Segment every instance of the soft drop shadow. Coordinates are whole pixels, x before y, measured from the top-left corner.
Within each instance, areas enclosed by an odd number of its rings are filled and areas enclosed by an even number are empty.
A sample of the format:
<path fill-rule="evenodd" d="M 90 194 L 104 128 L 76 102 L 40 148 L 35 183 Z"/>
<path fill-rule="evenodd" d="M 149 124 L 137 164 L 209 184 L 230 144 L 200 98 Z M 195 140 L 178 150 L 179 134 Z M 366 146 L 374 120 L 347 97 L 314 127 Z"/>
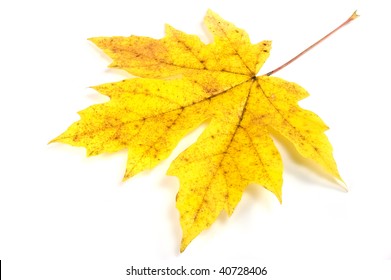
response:
<path fill-rule="evenodd" d="M 159 187 L 163 187 L 169 191 L 170 202 L 168 203 L 169 207 L 165 209 L 166 216 L 170 223 L 169 227 L 171 232 L 171 235 L 175 241 L 172 251 L 173 255 L 180 255 L 180 247 L 182 235 L 182 231 L 180 225 L 180 215 L 178 210 L 176 207 L 176 196 L 179 189 L 179 181 L 177 177 L 171 176 L 163 176 L 159 181 Z M 168 187 L 170 188 L 165 188 Z"/>
<path fill-rule="evenodd" d="M 302 157 L 297 151 L 292 143 L 282 136 L 276 132 L 272 132 L 272 137 L 280 153 L 283 160 L 284 166 L 284 172 L 294 173 L 296 178 L 305 183 L 309 183 L 318 185 L 324 187 L 331 188 L 342 192 L 346 192 L 341 183 L 338 182 L 338 180 L 331 176 L 312 160 Z M 313 173 L 311 174 L 307 171 L 309 170 Z M 318 182 L 322 180 L 322 183 Z M 314 176 L 316 174 L 317 178 Z"/>

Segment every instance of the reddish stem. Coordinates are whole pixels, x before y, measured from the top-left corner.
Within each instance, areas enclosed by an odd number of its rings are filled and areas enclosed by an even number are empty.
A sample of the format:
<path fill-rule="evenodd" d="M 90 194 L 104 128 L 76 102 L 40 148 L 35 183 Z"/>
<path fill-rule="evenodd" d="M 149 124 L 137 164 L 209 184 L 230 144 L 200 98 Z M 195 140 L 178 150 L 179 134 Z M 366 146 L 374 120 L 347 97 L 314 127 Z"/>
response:
<path fill-rule="evenodd" d="M 277 68 L 263 75 L 265 76 L 269 76 L 277 72 L 285 67 L 303 55 L 317 45 L 326 39 L 331 35 L 340 29 L 344 26 L 358 17 L 360 16 L 355 11 L 348 19 L 336 28 L 319 40 L 294 57 L 284 64 Z"/>

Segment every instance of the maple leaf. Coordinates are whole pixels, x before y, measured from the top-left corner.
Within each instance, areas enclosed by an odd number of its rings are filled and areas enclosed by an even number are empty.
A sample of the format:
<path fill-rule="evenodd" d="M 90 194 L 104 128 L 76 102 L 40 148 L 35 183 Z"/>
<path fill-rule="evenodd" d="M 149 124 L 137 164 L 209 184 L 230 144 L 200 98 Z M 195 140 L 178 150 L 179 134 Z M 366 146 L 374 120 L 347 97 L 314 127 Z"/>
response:
<path fill-rule="evenodd" d="M 280 134 L 291 142 L 302 156 L 312 160 L 337 179 L 342 180 L 332 155 L 332 148 L 324 132 L 328 128 L 317 115 L 298 106 L 297 102 L 308 96 L 307 91 L 297 84 L 269 75 L 255 76 L 270 54 L 271 41 L 263 41 L 257 44 L 252 44 L 246 32 L 209 10 L 204 21 L 214 38 L 213 43 L 205 44 L 196 36 L 186 34 L 166 24 L 165 38 L 159 39 L 138 36 L 122 37 L 101 37 L 89 39 L 114 60 L 110 67 L 119 68 L 139 77 L 93 87 L 99 92 L 110 97 L 110 101 L 92 106 L 78 113 L 81 119 L 70 126 L 67 130 L 51 141 L 86 147 L 88 156 L 127 149 L 128 157 L 124 180 L 144 170 L 153 168 L 161 161 L 167 158 L 183 137 L 206 121 L 208 126 L 196 142 L 180 154 L 172 163 L 167 174 L 179 177 L 180 189 L 177 195 L 177 207 L 180 213 L 180 221 L 183 232 L 181 251 L 202 231 L 210 226 L 224 209 L 230 216 L 240 200 L 245 189 L 251 183 L 256 183 L 271 191 L 281 202 L 282 174 L 283 168 L 281 158 L 271 138 L 271 132 Z"/>

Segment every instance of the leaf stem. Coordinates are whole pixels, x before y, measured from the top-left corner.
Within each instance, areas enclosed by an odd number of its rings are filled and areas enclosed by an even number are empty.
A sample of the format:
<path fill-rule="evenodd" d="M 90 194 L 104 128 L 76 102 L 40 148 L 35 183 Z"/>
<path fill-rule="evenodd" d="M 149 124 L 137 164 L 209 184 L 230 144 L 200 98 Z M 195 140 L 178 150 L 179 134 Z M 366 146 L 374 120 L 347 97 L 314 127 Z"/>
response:
<path fill-rule="evenodd" d="M 263 75 L 264 76 L 269 76 L 277 72 L 287 66 L 294 61 L 303 55 L 317 45 L 326 39 L 331 35 L 340 29 L 344 26 L 358 17 L 360 16 L 356 13 L 358 11 L 355 11 L 349 18 L 336 28 L 326 35 L 316 42 L 314 43 L 303 51 L 288 61 L 284 64 L 273 70 Z"/>

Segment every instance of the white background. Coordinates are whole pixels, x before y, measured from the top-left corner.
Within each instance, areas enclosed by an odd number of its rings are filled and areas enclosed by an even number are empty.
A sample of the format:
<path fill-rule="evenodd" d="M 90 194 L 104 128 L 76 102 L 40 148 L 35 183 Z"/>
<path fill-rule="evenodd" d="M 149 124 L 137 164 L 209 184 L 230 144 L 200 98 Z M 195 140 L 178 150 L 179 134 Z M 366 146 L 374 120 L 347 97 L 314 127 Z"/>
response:
<path fill-rule="evenodd" d="M 352 279 L 361 275 L 375 279 L 390 279 L 391 242 L 390 121 L 390 22 L 386 1 L 249 1 L 245 0 L 171 1 L 49 1 L 2 1 L 0 5 L 0 134 L 0 255 L 3 279 L 136 279 L 125 275 L 125 270 L 133 265 L 137 267 L 202 267 L 216 269 L 223 265 L 267 266 L 268 274 L 264 279 Z M 87 87 L 126 78 L 127 73 L 106 69 L 110 60 L 85 39 L 96 36 L 141 35 L 159 38 L 163 36 L 164 22 L 188 33 L 198 34 L 206 43 L 209 39 L 201 20 L 209 7 L 226 19 L 247 30 L 254 43 L 267 38 L 273 41 L 271 56 L 260 73 L 265 73 L 280 65 L 341 23 L 357 8 L 360 17 L 275 76 L 300 83 L 312 95 L 300 104 L 320 115 L 331 128 L 327 133 L 334 148 L 334 154 L 341 173 L 350 190 L 347 194 L 337 185 L 313 170 L 290 149 L 278 142 L 285 166 L 282 206 L 269 192 L 258 186 L 249 186 L 231 219 L 223 214 L 213 226 L 195 239 L 183 254 L 178 254 L 181 235 L 174 198 L 179 187 L 177 179 L 164 176 L 171 160 L 200 134 L 201 129 L 187 137 L 170 158 L 154 170 L 142 173 L 124 183 L 121 182 L 126 160 L 126 152 L 86 158 L 84 149 L 47 143 L 79 118 L 76 112 L 92 104 L 106 100 Z M 216 275 L 205 279 L 227 278 Z"/>

